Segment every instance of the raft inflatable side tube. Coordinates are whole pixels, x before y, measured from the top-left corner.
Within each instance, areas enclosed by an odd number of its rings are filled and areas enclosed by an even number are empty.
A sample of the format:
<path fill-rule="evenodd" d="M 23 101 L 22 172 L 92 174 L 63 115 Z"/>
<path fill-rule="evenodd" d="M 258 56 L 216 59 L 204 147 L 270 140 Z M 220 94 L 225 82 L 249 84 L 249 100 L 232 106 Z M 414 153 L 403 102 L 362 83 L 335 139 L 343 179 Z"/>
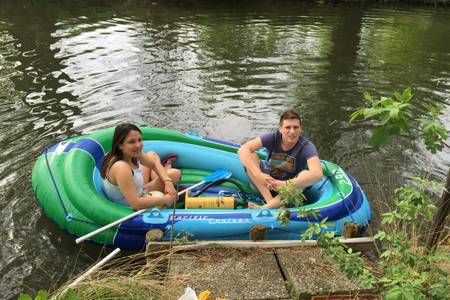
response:
<path fill-rule="evenodd" d="M 59 227 L 76 236 L 81 236 L 134 212 L 131 208 L 116 204 L 107 199 L 102 192 L 102 181 L 98 172 L 106 153 L 111 147 L 113 127 L 85 135 L 65 140 L 49 147 L 37 158 L 32 175 L 32 185 L 37 199 L 47 216 L 54 221 Z M 325 177 L 309 189 L 308 193 L 311 203 L 303 207 L 318 210 L 318 217 L 297 217 L 299 208 L 291 208 L 290 223 L 285 228 L 276 218 L 278 209 L 177 209 L 174 221 L 174 237 L 186 234 L 193 239 L 248 239 L 250 227 L 261 224 L 267 227 L 266 239 L 298 239 L 301 233 L 307 229 L 309 222 L 318 222 L 326 217 L 331 225 L 328 229 L 340 234 L 345 222 L 352 221 L 366 227 L 371 217 L 370 206 L 364 193 L 356 181 L 337 165 L 326 161 L 321 161 Z M 206 175 L 219 168 L 229 169 L 247 197 L 261 197 L 250 188 L 248 178 L 236 153 L 238 148 L 237 144 L 180 133 L 176 131 L 165 129 L 141 127 L 145 151 L 156 151 L 160 157 L 174 153 L 178 157 L 173 166 L 182 170 L 181 185 L 187 186 L 201 181 Z M 94 242 L 124 249 L 140 249 L 145 245 L 145 233 L 151 229 L 161 229 L 165 234 L 165 239 L 169 239 L 172 220 L 172 209 L 163 209 L 153 208 L 147 212 L 93 237 Z M 239 192 L 234 184 L 224 183 L 217 187 L 212 187 L 206 192 L 209 197 L 217 197 L 222 189 L 235 194 Z M 264 158 L 264 153 L 260 152 L 260 157 Z"/>

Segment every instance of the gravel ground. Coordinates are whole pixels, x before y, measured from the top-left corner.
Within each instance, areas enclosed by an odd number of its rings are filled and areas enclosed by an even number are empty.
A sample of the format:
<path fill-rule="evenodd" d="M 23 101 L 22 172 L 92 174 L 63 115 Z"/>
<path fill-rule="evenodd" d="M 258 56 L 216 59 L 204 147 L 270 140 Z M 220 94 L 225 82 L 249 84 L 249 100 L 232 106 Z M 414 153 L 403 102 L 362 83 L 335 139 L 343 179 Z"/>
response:
<path fill-rule="evenodd" d="M 304 247 L 292 249 L 277 249 L 276 252 L 282 268 L 287 280 L 291 282 L 296 294 L 301 296 L 334 293 L 344 291 L 355 291 L 356 294 L 359 289 L 358 286 L 347 279 L 345 274 L 340 271 L 338 267 L 330 259 L 322 257 L 322 249 L 315 247 Z"/>
<path fill-rule="evenodd" d="M 272 250 L 243 250 L 218 248 L 172 255 L 169 274 L 172 276 L 182 275 L 183 276 L 189 275 L 186 285 L 191 287 L 198 293 L 204 290 L 208 290 L 212 292 L 214 298 L 237 299 L 290 299 L 289 295 Z"/>
<path fill-rule="evenodd" d="M 205 290 L 211 291 L 214 299 L 299 299 L 304 299 L 314 295 L 327 295 L 336 294 L 347 295 L 358 299 L 357 295 L 363 292 L 361 288 L 347 278 L 330 259 L 322 256 L 322 249 L 315 247 L 305 247 L 294 248 L 258 249 L 210 248 L 182 253 L 172 254 L 169 265 L 169 276 L 187 278 L 185 286 L 189 286 L 199 293 Z M 183 290 L 178 293 L 183 295 Z"/>

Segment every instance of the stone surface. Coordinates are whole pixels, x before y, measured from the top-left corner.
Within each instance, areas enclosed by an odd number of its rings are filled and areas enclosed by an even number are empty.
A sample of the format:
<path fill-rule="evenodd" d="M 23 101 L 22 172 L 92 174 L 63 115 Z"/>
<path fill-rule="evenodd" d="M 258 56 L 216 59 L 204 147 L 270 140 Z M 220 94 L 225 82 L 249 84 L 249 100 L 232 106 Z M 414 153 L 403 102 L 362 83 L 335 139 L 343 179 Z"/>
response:
<path fill-rule="evenodd" d="M 277 249 L 276 251 L 280 264 L 281 268 L 286 276 L 286 278 L 293 288 L 293 293 L 302 297 L 310 295 L 330 294 L 345 291 L 353 291 L 357 292 L 359 289 L 357 285 L 347 279 L 345 274 L 340 271 L 338 267 L 329 259 L 322 257 L 322 249 L 315 247 L 299 247 L 301 248 L 281 249 Z"/>
<path fill-rule="evenodd" d="M 174 254 L 170 260 L 169 273 L 170 276 L 184 276 L 188 275 L 186 285 L 191 287 L 198 293 L 204 290 L 208 290 L 212 292 L 214 298 L 239 299 L 290 299 L 284 280 L 280 272 L 273 250 L 261 249 L 243 250 L 218 248 L 178 254 Z"/>

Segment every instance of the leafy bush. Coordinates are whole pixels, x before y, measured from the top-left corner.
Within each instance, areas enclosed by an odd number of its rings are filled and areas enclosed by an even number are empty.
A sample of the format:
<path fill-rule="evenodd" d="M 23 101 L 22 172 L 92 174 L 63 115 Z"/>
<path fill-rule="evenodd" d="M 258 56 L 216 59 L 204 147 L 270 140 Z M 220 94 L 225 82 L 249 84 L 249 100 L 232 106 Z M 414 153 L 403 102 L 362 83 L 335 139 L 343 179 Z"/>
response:
<path fill-rule="evenodd" d="M 325 248 L 325 253 L 333 258 L 338 264 L 340 268 L 350 278 L 358 279 L 361 285 L 367 288 L 376 290 L 386 299 L 450 299 L 450 277 L 436 265 L 437 261 L 450 260 L 450 254 L 446 252 L 430 251 L 423 246 L 423 237 L 428 225 L 437 209 L 433 201 L 432 195 L 439 191 L 445 190 L 445 185 L 414 176 L 410 185 L 405 185 L 395 190 L 394 210 L 383 214 L 381 222 L 383 230 L 377 232 L 374 238 L 380 241 L 383 246 L 376 266 L 371 268 L 365 265 L 360 253 L 345 248 L 335 236 L 333 232 L 327 232 L 327 220 L 311 223 L 308 229 L 302 236 L 302 240 L 317 237 L 318 245 Z M 382 97 L 378 100 L 374 100 L 370 94 L 365 93 L 364 97 L 369 107 L 361 108 L 351 115 L 350 123 L 359 118 L 375 120 L 376 126 L 370 144 L 377 149 L 387 143 L 392 135 L 420 136 L 431 153 L 436 153 L 444 148 L 448 134 L 444 126 L 439 122 L 438 117 L 441 111 L 441 107 L 429 105 L 424 116 L 418 119 L 414 118 L 411 109 L 412 94 L 411 89 L 407 88 L 401 93 L 395 92 L 392 97 Z M 287 189 L 284 198 L 289 199 L 299 196 L 292 193 L 292 189 Z M 286 216 L 282 214 L 280 218 L 286 223 Z"/>

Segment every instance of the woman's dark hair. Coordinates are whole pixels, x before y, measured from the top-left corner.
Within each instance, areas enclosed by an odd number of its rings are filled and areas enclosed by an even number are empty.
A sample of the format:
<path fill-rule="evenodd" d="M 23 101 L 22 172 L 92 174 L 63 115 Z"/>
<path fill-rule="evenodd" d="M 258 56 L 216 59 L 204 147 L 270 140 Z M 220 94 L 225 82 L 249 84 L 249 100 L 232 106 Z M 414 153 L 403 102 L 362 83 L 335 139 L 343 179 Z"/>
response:
<path fill-rule="evenodd" d="M 290 109 L 282 113 L 282 114 L 280 117 L 280 119 L 279 124 L 281 125 L 284 120 L 294 119 L 298 119 L 300 123 L 301 126 L 302 124 L 302 119 L 299 113 L 297 113 L 294 109 Z"/>
<path fill-rule="evenodd" d="M 119 146 L 124 142 L 124 140 L 130 131 L 137 131 L 140 133 L 142 133 L 140 129 L 136 125 L 129 123 L 123 123 L 116 126 L 114 132 L 112 143 L 112 147 L 110 152 L 108 152 L 103 162 L 101 170 L 101 176 L 106 179 L 106 174 L 108 169 L 113 163 L 122 159 L 123 158 L 123 154 Z"/>

